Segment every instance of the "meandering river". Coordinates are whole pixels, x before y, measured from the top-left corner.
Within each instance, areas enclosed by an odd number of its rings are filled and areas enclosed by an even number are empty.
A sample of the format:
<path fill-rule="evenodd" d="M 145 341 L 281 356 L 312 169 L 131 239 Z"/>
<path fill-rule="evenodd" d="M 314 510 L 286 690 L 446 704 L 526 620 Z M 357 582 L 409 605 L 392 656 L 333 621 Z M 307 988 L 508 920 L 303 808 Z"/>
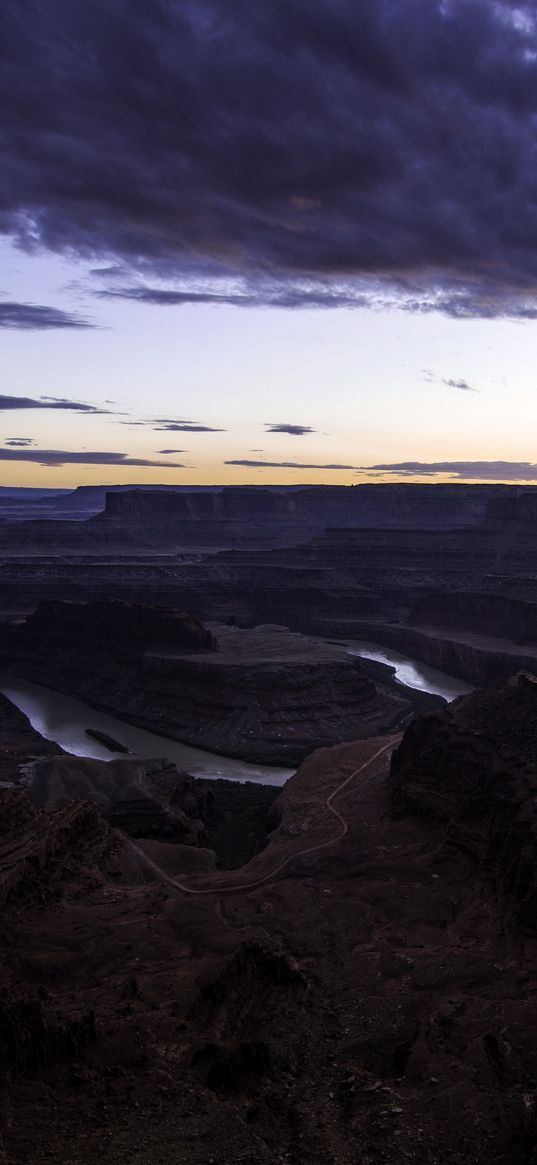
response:
<path fill-rule="evenodd" d="M 223 778 L 282 786 L 294 770 L 249 763 L 204 751 L 131 725 L 113 716 L 95 709 L 80 700 L 22 679 L 4 674 L 0 676 L 0 691 L 25 713 L 34 728 L 43 736 L 58 743 L 66 751 L 76 755 L 110 761 L 123 755 L 113 752 L 85 734 L 85 728 L 97 729 L 127 747 L 134 757 L 152 758 L 163 757 L 192 774 L 212 779 Z"/>
<path fill-rule="evenodd" d="M 462 680 L 408 657 L 394 649 L 366 641 L 356 640 L 340 641 L 349 654 L 355 655 L 387 665 L 395 669 L 394 680 L 403 686 L 442 696 L 449 702 L 461 695 L 471 692 L 474 688 Z"/>
<path fill-rule="evenodd" d="M 33 727 L 43 736 L 58 743 L 65 751 L 80 756 L 108 760 L 124 754 L 110 752 L 104 745 L 86 735 L 86 728 L 97 729 L 127 747 L 133 756 L 147 758 L 164 757 L 186 771 L 212 779 L 221 778 L 255 782 L 282 786 L 294 770 L 249 763 L 204 751 L 134 726 L 109 714 L 96 710 L 81 700 L 13 676 L 0 675 L 0 689 L 29 719 Z M 395 681 L 408 687 L 441 695 L 449 701 L 472 690 L 471 686 L 456 678 L 412 659 L 393 649 L 365 641 L 344 640 L 340 643 L 351 654 L 374 660 L 395 669 Z"/>

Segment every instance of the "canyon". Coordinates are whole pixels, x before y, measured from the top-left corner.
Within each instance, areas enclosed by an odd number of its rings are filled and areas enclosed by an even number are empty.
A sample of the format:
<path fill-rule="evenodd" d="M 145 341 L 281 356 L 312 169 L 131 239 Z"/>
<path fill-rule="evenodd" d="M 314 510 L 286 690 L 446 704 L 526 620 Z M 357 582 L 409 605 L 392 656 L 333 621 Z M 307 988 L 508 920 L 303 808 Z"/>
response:
<path fill-rule="evenodd" d="M 232 622 L 245 628 L 268 623 L 284 624 L 294 631 L 333 637 L 366 638 L 410 651 L 415 657 L 474 682 L 509 676 L 518 667 L 536 667 L 537 496 L 531 488 L 503 486 L 421 485 L 407 484 L 270 490 L 235 488 L 194 492 L 123 490 L 107 494 L 103 511 L 84 521 L 9 522 L 0 539 L 0 603 L 8 621 L 30 614 L 40 601 L 58 598 L 90 602 L 113 599 L 169 606 L 209 621 Z"/>
<path fill-rule="evenodd" d="M 19 516 L 0 514 L 0 667 L 6 672 L 69 693 L 136 725 L 228 755 L 299 768 L 282 786 L 201 778 L 167 759 L 129 754 L 104 760 L 75 756 L 40 736 L 10 700 L 0 696 L 0 887 L 4 940 L 0 952 L 0 1163 L 7 1165 L 53 1160 L 66 1165 L 284 1165 L 445 1165 L 537 1165 L 536 1049 L 532 1030 L 537 986 L 537 493 L 521 486 L 405 486 L 295 489 L 126 490 L 44 499 L 49 518 Z M 478 686 L 451 702 L 398 686 L 380 666 L 349 654 L 345 644 L 356 639 L 398 647 Z"/>
<path fill-rule="evenodd" d="M 380 733 L 399 725 L 412 711 L 408 700 L 371 682 L 358 659 L 347 654 L 343 648 L 315 641 L 281 627 L 262 626 L 247 630 L 216 624 L 205 627 L 195 617 L 156 607 L 142 607 L 117 601 L 82 604 L 54 601 L 42 603 L 25 621 L 6 628 L 0 636 L 0 666 L 11 673 L 68 692 L 135 723 L 200 748 L 266 764 L 297 764 L 313 747 Z M 441 699 L 430 696 L 429 703 L 439 704 Z"/>

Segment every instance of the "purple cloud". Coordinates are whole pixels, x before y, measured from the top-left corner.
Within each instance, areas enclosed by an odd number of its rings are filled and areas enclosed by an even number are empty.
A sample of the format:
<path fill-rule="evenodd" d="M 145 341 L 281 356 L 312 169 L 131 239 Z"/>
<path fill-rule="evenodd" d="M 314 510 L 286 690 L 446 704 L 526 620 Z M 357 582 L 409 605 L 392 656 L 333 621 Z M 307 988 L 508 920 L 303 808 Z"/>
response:
<path fill-rule="evenodd" d="M 125 453 L 103 451 L 75 451 L 24 449 L 12 449 L 0 448 L 0 461 L 25 462 L 31 462 L 46 466 L 58 467 L 68 464 L 104 465 L 117 467 L 142 466 L 165 468 L 184 468 L 183 464 L 166 461 L 156 461 L 142 458 L 130 457 Z"/>
<path fill-rule="evenodd" d="M 79 413 L 94 414 L 108 414 L 109 410 L 103 409 L 88 403 L 80 402 L 62 398 L 48 397 L 33 398 L 7 395 L 0 394 L 0 411 L 38 409 L 75 411 Z"/>
<path fill-rule="evenodd" d="M 496 0 L 359 0 L 275 0 L 269 5 L 211 0 L 183 3 L 86 0 L 84 4 L 20 0 L 0 6 L 2 149 L 0 229 L 30 251 L 45 248 L 91 260 L 104 294 L 165 306 L 196 302 L 282 308 L 399 305 L 412 312 L 441 311 L 455 318 L 537 317 L 537 209 L 534 156 L 537 103 L 537 42 L 534 5 Z M 2 326 L 79 327 L 88 323 L 54 309 L 7 303 L 0 314 Z"/>

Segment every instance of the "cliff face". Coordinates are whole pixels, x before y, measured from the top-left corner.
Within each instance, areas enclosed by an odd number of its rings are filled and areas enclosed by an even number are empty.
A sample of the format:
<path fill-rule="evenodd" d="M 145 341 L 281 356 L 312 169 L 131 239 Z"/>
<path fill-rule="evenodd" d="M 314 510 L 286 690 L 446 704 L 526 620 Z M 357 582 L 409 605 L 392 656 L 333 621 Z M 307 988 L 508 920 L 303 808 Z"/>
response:
<path fill-rule="evenodd" d="M 411 606 L 408 619 L 410 623 L 444 630 L 466 631 L 470 633 L 493 636 L 500 635 L 520 645 L 537 643 L 537 603 L 498 593 L 489 593 L 460 591 L 451 593 L 426 595 Z"/>
<path fill-rule="evenodd" d="M 508 679 L 518 668 L 537 673 L 537 652 L 532 644 L 518 645 L 500 636 L 493 638 L 484 637 L 470 632 L 466 634 L 456 629 L 452 631 L 430 625 L 424 628 L 398 623 L 339 618 L 327 620 L 324 625 L 326 633 L 372 641 L 399 650 L 410 657 L 476 685 L 500 679 Z"/>
<path fill-rule="evenodd" d="M 528 531 L 537 529 L 537 497 L 533 489 L 520 489 L 513 493 L 509 492 L 500 494 L 488 499 L 485 519 L 487 523 L 506 526 L 515 523 L 521 523 L 528 527 Z"/>
<path fill-rule="evenodd" d="M 84 521 L 46 521 L 32 520 L 10 524 L 0 534 L 0 545 L 11 550 L 30 549 L 47 554 L 52 548 L 79 551 L 113 546 L 148 551 L 152 548 L 283 547 L 304 543 L 329 527 L 374 529 L 406 528 L 428 530 L 475 525 L 484 519 L 488 501 L 515 487 L 411 484 L 398 484 L 288 488 L 224 487 L 218 490 L 128 489 L 100 493 L 105 509 Z M 88 502 L 82 495 L 79 502 L 74 497 L 61 508 L 57 507 L 58 515 L 84 517 L 84 510 L 75 508 Z M 94 504 L 100 495 L 93 493 L 88 500 Z"/>
<path fill-rule="evenodd" d="M 392 802 L 397 812 L 409 813 L 441 825 L 446 841 L 470 854 L 483 878 L 492 878 L 517 926 L 537 936 L 537 679 L 522 672 L 507 683 L 463 697 L 441 711 L 416 719 L 409 727 L 391 761 Z"/>
<path fill-rule="evenodd" d="M 32 649 L 54 645 L 55 650 L 102 650 L 115 657 L 135 658 L 149 649 L 185 652 L 213 651 L 217 649 L 216 639 L 195 616 L 175 612 L 164 608 L 118 602 L 74 603 L 59 601 L 42 602 L 18 631 L 18 639 Z"/>
<path fill-rule="evenodd" d="M 182 518 L 198 520 L 213 518 L 261 521 L 273 518 L 299 520 L 319 527 L 343 525 L 348 521 L 363 527 L 409 525 L 413 527 L 436 528 L 443 523 L 456 526 L 477 524 L 485 515 L 488 502 L 510 487 L 487 486 L 399 484 L 306 487 L 298 490 L 226 487 L 214 494 L 163 493 L 132 490 L 107 494 L 105 512 L 110 519 L 124 516 L 145 522 L 149 516 L 169 521 Z"/>

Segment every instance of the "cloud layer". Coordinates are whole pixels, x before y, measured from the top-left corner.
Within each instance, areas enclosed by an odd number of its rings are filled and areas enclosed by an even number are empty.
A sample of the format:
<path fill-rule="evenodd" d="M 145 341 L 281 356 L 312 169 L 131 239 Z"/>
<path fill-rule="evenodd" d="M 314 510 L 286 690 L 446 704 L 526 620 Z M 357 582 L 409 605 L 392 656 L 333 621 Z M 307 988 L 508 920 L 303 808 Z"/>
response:
<path fill-rule="evenodd" d="M 0 411 L 38 409 L 75 411 L 79 413 L 94 414 L 108 414 L 109 410 L 103 409 L 88 403 L 80 402 L 62 398 L 50 397 L 31 398 L 0 394 Z"/>
<path fill-rule="evenodd" d="M 192 422 L 186 422 L 164 421 L 163 423 L 155 425 L 155 431 L 188 432 L 186 433 L 209 432 L 223 432 L 224 430 Z"/>
<path fill-rule="evenodd" d="M 103 465 L 119 467 L 142 466 L 165 468 L 184 468 L 183 464 L 166 461 L 158 461 L 132 457 L 124 453 L 104 451 L 78 451 L 44 450 L 25 448 L 0 448 L 0 461 L 21 462 L 31 462 L 48 467 L 59 467 L 68 464 Z"/>
<path fill-rule="evenodd" d="M 537 319 L 537 208 L 534 153 L 537 104 L 537 42 L 534 4 L 501 0 L 275 0 L 269 5 L 250 1 L 90 0 L 78 5 L 66 0 L 6 0 L 0 9 L 0 79 L 1 123 L 0 228 L 29 249 L 43 247 L 104 262 L 96 277 L 105 293 L 163 305 L 191 302 L 281 306 L 364 306 L 399 302 L 410 311 L 442 311 L 457 317 L 510 315 Z M 75 327 L 84 322 L 46 307 L 4 304 L 0 318 L 13 326 Z"/>
<path fill-rule="evenodd" d="M 379 477 L 391 477 L 395 476 L 410 477 L 450 476 L 456 479 L 465 479 L 503 481 L 537 481 L 537 463 L 498 461 L 446 461 L 429 463 L 417 462 L 407 462 L 360 467 L 360 472 Z"/>
<path fill-rule="evenodd" d="M 346 470 L 357 468 L 350 465 L 338 464 L 313 464 L 290 462 L 277 462 L 243 459 L 237 459 L 235 460 L 227 460 L 223 464 L 253 468 L 273 468 L 296 469 Z"/>
<path fill-rule="evenodd" d="M 0 329 L 40 330 L 88 328 L 95 326 L 76 313 L 72 313 L 48 306 L 8 301 L 0 301 Z M 0 206 L 0 225 L 2 221 L 2 212 Z"/>
<path fill-rule="evenodd" d="M 300 436 L 317 432 L 316 430 L 308 426 L 295 424 L 275 423 L 270 424 L 266 423 L 266 429 L 268 433 L 285 434 L 296 436 Z"/>
<path fill-rule="evenodd" d="M 436 383 L 463 391 L 470 392 L 480 392 L 474 386 L 470 385 L 468 381 L 462 377 L 456 378 L 438 377 L 435 373 L 428 369 L 422 369 L 422 378 L 427 384 Z"/>

